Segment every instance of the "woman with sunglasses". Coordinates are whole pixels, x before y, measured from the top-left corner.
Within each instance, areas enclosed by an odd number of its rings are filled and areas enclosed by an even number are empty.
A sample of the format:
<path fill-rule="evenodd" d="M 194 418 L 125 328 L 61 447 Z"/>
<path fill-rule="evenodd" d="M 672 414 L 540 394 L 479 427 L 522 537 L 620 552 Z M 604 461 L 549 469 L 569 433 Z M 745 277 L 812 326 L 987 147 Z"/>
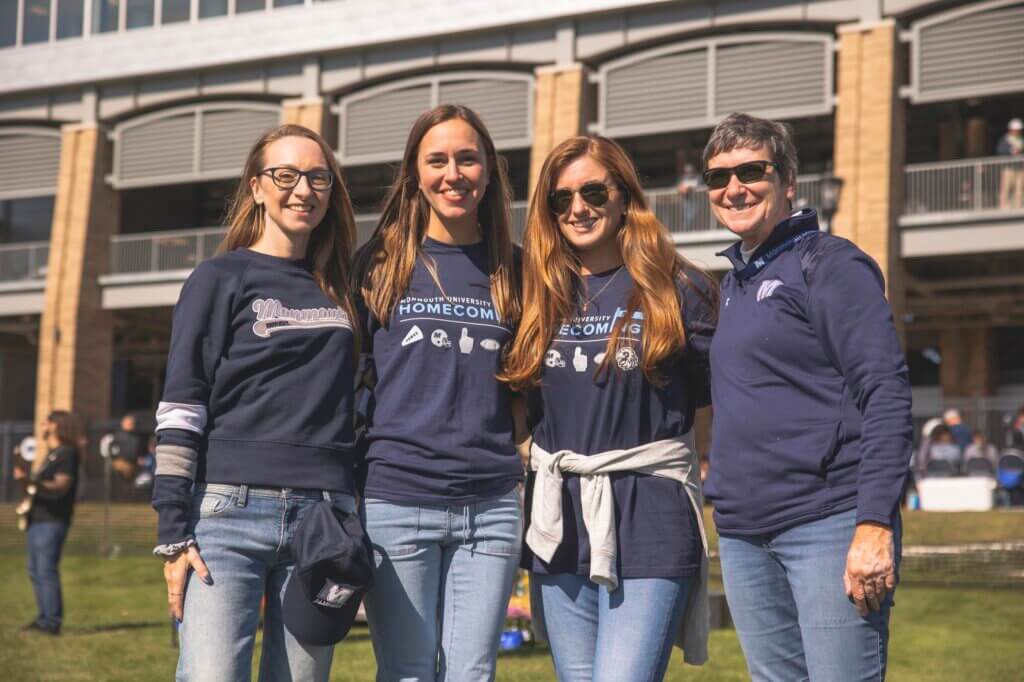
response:
<path fill-rule="evenodd" d="M 510 188 L 506 169 L 480 117 L 464 106 L 442 105 L 420 116 L 411 129 L 397 177 L 387 196 L 375 234 L 357 255 L 356 269 L 372 398 L 367 413 L 365 488 L 361 511 L 375 552 L 375 584 L 365 598 L 380 680 L 493 680 L 498 646 L 519 558 L 522 518 L 517 486 L 523 475 L 513 440 L 511 393 L 495 376 L 519 315 L 520 301 L 510 226 Z"/>
<path fill-rule="evenodd" d="M 164 395 L 157 412 L 157 449 L 153 504 L 158 512 L 158 555 L 163 557 L 170 609 L 181 624 L 177 680 L 229 681 L 249 679 L 261 601 L 266 594 L 260 680 L 327 680 L 334 647 L 307 645 L 295 639 L 281 621 L 284 587 L 295 564 L 287 544 L 299 521 L 318 501 L 328 497 L 341 512 L 355 512 L 353 473 L 353 389 L 357 355 L 354 306 L 348 287 L 350 258 L 356 234 L 351 204 L 332 151 L 319 135 L 301 126 L 284 125 L 263 135 L 250 150 L 228 217 L 228 231 L 218 256 L 199 264 L 186 281 L 174 312 Z"/>
<path fill-rule="evenodd" d="M 820 232 L 814 210 L 792 211 L 797 165 L 796 149 L 787 125 L 734 113 L 717 125 L 703 153 L 710 201 L 715 217 L 741 240 L 723 253 L 734 264 L 723 280 L 719 322 L 712 346 L 712 390 L 715 407 L 710 474 L 705 489 L 714 506 L 726 595 L 751 675 L 755 680 L 883 679 L 885 675 L 889 617 L 900 552 L 899 500 L 908 468 L 912 435 L 908 374 L 877 264 L 851 242 Z"/>
<path fill-rule="evenodd" d="M 695 409 L 709 404 L 708 349 L 714 325 L 716 285 L 677 253 L 666 230 L 649 208 L 631 160 L 615 142 L 599 136 L 582 136 L 563 141 L 545 160 L 530 207 L 524 245 L 523 317 L 502 376 L 515 388 L 531 391 L 532 440 L 528 494 L 530 512 L 523 566 L 531 570 L 538 611 L 534 618 L 547 632 L 559 680 L 655 680 L 663 677 L 674 641 L 682 642 L 687 662 L 704 663 L 707 637 L 706 550 L 701 514 L 702 500 L 697 458 L 683 440 L 693 425 Z"/>

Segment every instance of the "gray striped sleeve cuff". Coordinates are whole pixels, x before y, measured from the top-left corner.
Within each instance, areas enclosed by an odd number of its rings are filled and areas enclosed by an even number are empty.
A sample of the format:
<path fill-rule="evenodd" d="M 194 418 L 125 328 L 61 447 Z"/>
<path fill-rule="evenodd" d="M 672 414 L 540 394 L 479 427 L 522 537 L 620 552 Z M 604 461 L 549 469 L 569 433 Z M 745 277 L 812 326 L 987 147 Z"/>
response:
<path fill-rule="evenodd" d="M 156 446 L 156 476 L 167 475 L 183 477 L 193 481 L 196 474 L 198 455 L 195 449 L 177 445 L 164 444 Z"/>

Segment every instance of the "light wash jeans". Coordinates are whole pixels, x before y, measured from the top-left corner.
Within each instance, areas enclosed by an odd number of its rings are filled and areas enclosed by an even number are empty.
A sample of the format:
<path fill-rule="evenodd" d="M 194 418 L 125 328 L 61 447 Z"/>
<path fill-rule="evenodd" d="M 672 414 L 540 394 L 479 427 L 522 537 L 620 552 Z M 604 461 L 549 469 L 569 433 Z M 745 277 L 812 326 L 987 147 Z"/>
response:
<path fill-rule="evenodd" d="M 880 611 L 861 617 L 845 593 L 843 579 L 847 555 L 856 524 L 855 509 L 777 532 L 758 536 L 720 536 L 719 545 L 726 596 L 752 680 L 790 682 L 809 679 L 816 682 L 877 681 L 885 679 L 891 594 Z M 900 525 L 897 518 L 894 536 L 897 567 L 900 555 Z"/>
<path fill-rule="evenodd" d="M 614 593 L 593 582 L 586 576 L 567 574 L 543 575 L 531 572 L 531 581 L 537 581 L 540 587 L 544 622 L 559 682 L 621 681 L 640 682 L 657 681 L 663 679 L 685 609 L 691 584 L 691 578 L 623 578 Z"/>
<path fill-rule="evenodd" d="M 183 620 L 180 627 L 180 653 L 176 678 L 181 681 L 224 682 L 248 681 L 251 677 L 253 649 L 260 615 L 261 598 L 267 594 L 259 675 L 264 682 L 328 680 L 334 646 L 306 646 L 297 641 L 283 625 L 281 607 L 285 586 L 295 563 L 289 545 L 297 526 L 309 509 L 324 497 L 322 491 L 261 488 L 215 484 L 199 485 L 193 499 L 192 522 L 199 549 L 214 583 L 208 586 L 191 571 L 186 586 Z M 338 510 L 355 512 L 353 496 L 333 493 L 329 496 Z"/>
<path fill-rule="evenodd" d="M 67 524 L 54 521 L 32 522 L 27 530 L 28 560 L 28 571 L 35 595 L 38 611 L 35 622 L 50 631 L 59 631 L 62 624 L 63 615 L 62 598 L 59 570 L 59 563 L 69 528 Z"/>
<path fill-rule="evenodd" d="M 519 561 L 522 526 L 522 515 L 518 492 L 513 492 L 471 505 L 429 506 L 400 505 L 377 499 L 365 499 L 362 505 L 363 520 L 374 548 L 376 570 L 374 587 L 366 594 L 365 603 L 378 669 L 377 679 L 385 682 L 467 681 L 494 680 L 498 645 Z"/>

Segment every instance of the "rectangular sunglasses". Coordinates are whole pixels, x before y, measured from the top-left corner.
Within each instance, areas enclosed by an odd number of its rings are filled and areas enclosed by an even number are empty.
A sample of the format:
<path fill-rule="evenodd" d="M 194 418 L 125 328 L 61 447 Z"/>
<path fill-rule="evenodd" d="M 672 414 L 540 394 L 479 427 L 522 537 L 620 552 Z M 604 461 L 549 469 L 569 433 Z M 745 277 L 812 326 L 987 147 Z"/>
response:
<path fill-rule="evenodd" d="M 584 201 L 592 207 L 601 207 L 609 201 L 609 188 L 604 184 L 596 182 L 585 183 L 578 191 Z M 571 208 L 575 191 L 563 188 L 552 192 L 548 197 L 550 211 L 556 215 L 562 215 Z"/>
<path fill-rule="evenodd" d="M 728 185 L 733 173 L 742 184 L 749 184 L 762 180 L 766 174 L 769 166 L 778 169 L 778 164 L 770 161 L 759 160 L 747 162 L 730 168 L 716 168 L 705 170 L 703 174 L 704 181 L 709 189 L 722 189 Z"/>

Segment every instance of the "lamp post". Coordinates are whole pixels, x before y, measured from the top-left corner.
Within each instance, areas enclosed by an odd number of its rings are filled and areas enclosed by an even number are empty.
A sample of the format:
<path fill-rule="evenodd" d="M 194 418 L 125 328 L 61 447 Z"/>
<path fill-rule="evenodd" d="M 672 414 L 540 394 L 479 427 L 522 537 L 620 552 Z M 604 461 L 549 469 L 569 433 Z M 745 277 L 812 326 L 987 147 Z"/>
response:
<path fill-rule="evenodd" d="M 828 232 L 831 232 L 832 220 L 838 208 L 843 184 L 842 178 L 836 177 L 833 173 L 831 163 L 826 166 L 825 171 L 821 179 L 821 202 L 818 209 L 823 221 L 823 229 Z"/>

